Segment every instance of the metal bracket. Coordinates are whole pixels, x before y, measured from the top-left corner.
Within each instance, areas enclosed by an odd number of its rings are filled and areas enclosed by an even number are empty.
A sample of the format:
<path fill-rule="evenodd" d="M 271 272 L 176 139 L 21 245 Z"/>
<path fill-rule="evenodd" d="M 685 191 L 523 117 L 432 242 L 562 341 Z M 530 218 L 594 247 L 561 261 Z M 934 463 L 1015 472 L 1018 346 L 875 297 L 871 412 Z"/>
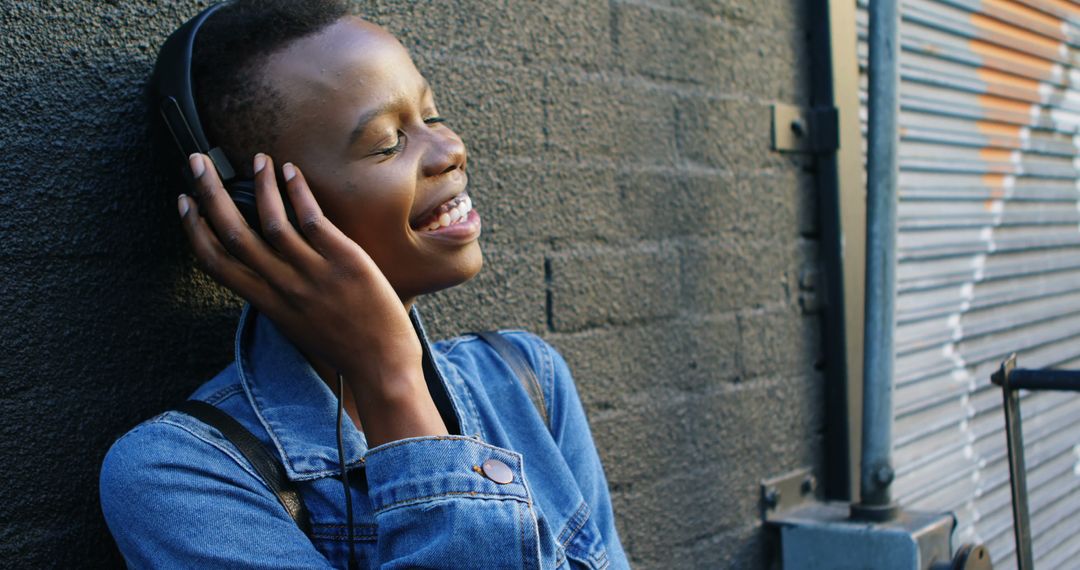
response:
<path fill-rule="evenodd" d="M 772 150 L 786 152 L 819 153 L 833 152 L 839 150 L 839 133 L 838 110 L 834 107 L 803 108 L 780 103 L 771 106 L 772 116 Z"/>
<path fill-rule="evenodd" d="M 809 468 L 802 468 L 761 482 L 762 517 L 766 525 L 779 532 L 782 567 L 786 570 L 815 570 L 822 568 L 851 570 L 865 568 L 880 570 L 990 570 L 990 559 L 983 545 L 963 545 L 954 557 L 950 556 L 952 534 L 956 526 L 956 517 L 951 513 L 924 513 L 908 511 L 886 522 L 874 522 L 851 519 L 851 505 L 841 502 L 819 502 L 815 495 L 817 482 Z"/>
<path fill-rule="evenodd" d="M 762 480 L 761 485 L 762 515 L 763 521 L 770 521 L 781 514 L 814 500 L 817 487 L 817 482 L 810 468 L 801 468 L 774 478 Z"/>

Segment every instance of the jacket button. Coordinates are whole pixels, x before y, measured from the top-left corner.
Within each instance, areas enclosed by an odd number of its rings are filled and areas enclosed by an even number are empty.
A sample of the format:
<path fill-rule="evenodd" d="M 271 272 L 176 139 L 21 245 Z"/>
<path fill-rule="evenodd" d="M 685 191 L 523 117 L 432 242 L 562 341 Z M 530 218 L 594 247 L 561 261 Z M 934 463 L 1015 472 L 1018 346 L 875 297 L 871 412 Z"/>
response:
<path fill-rule="evenodd" d="M 506 464 L 499 460 L 495 459 L 488 459 L 482 464 L 482 468 L 484 475 L 495 483 L 504 485 L 513 482 L 513 474 L 511 470 Z"/>

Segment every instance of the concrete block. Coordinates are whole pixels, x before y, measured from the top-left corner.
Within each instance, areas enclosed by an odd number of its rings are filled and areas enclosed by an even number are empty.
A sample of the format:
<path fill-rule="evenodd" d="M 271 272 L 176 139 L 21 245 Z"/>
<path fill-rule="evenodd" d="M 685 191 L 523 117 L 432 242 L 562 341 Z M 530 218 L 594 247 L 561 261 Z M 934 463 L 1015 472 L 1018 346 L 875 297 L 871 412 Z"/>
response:
<path fill-rule="evenodd" d="M 449 120 L 447 124 L 464 140 L 469 153 L 470 169 L 481 160 L 492 161 L 512 156 L 535 156 L 543 149 L 544 133 L 544 114 L 542 98 L 545 83 L 543 75 L 536 70 L 506 63 L 478 61 L 455 56 L 425 56 L 417 58 L 417 65 L 431 84 L 440 114 Z"/>
<path fill-rule="evenodd" d="M 757 481 L 735 479 L 726 475 L 724 465 L 693 462 L 697 467 L 688 470 L 672 469 L 668 476 L 635 489 L 623 515 L 633 520 L 648 520 L 654 523 L 648 527 L 632 527 L 633 542 L 643 551 L 655 554 L 662 552 L 672 554 L 680 546 L 736 529 L 758 516 L 760 495 Z M 673 564 L 669 567 L 687 567 Z"/>
<path fill-rule="evenodd" d="M 687 307 L 699 312 L 715 313 L 788 302 L 788 282 L 795 269 L 793 248 L 785 241 L 747 242 L 732 238 L 703 238 L 686 240 L 681 243 L 683 288 Z"/>
<path fill-rule="evenodd" d="M 610 481 L 626 492 L 637 492 L 678 472 L 699 470 L 710 465 L 722 482 L 756 494 L 758 480 L 799 467 L 810 466 L 817 470 L 820 462 L 820 433 L 825 423 L 820 406 L 822 381 L 819 375 L 807 374 L 800 376 L 771 378 L 740 384 L 718 386 L 706 392 L 689 394 L 671 390 L 662 386 L 640 393 L 636 401 L 610 412 L 590 415 L 590 423 Z"/>
<path fill-rule="evenodd" d="M 545 111 L 547 118 L 548 149 L 561 160 L 640 166 L 675 163 L 677 155 L 674 118 L 677 100 L 673 93 L 651 89 L 639 82 L 618 79 L 609 74 L 584 74 L 570 75 L 554 72 L 548 75 L 548 86 L 545 95 Z"/>
<path fill-rule="evenodd" d="M 743 172 L 769 168 L 789 168 L 809 161 L 807 157 L 771 151 L 771 140 L 772 120 L 769 102 L 752 102 L 735 99 L 685 96 L 679 99 L 677 115 L 677 132 L 680 156 L 694 163 L 714 168 L 736 172 Z"/>
<path fill-rule="evenodd" d="M 774 240 L 796 235 L 795 228 L 798 206 L 797 196 L 803 180 L 794 170 L 736 173 L 709 170 L 665 169 L 658 172 L 619 171 L 616 180 L 623 211 L 629 214 L 625 231 L 640 238 L 654 238 L 686 235 L 697 236 L 715 236 L 737 241 Z"/>
<path fill-rule="evenodd" d="M 702 234 L 735 236 L 747 241 L 782 241 L 796 235 L 795 226 L 799 208 L 798 194 L 806 179 L 793 169 L 780 169 L 754 173 L 740 173 L 733 176 L 694 175 L 689 178 L 689 187 L 694 199 L 701 207 L 692 209 L 698 217 L 694 225 L 710 229 Z"/>
<path fill-rule="evenodd" d="M 618 60 L 628 71 L 637 72 L 658 79 L 706 83 L 709 76 L 715 76 L 715 71 L 711 69 L 715 64 L 716 47 L 721 46 L 728 40 L 730 28 L 717 22 L 672 10 L 666 10 L 647 5 L 618 2 L 612 6 L 613 29 L 612 34 L 617 48 Z"/>
<path fill-rule="evenodd" d="M 549 340 L 558 348 L 570 367 L 586 408 L 592 410 L 618 409 L 644 392 L 661 388 L 683 391 L 703 391 L 713 386 L 730 381 L 739 374 L 738 357 L 738 325 L 734 316 L 700 319 L 687 318 L 644 325 L 589 330 L 577 333 L 553 335 Z"/>
<path fill-rule="evenodd" d="M 636 565 L 635 568 L 685 568 L 742 570 L 751 568 L 770 569 L 778 568 L 779 546 L 773 532 L 766 529 L 759 523 L 749 523 L 739 528 L 698 538 L 688 542 L 680 543 L 666 555 L 658 555 L 650 550 L 652 557 L 643 565 Z"/>
<path fill-rule="evenodd" d="M 194 388 L 232 359 L 232 339 L 238 313 L 232 305 L 219 305 L 211 312 L 209 300 L 219 293 L 185 275 L 180 259 L 126 258 L 122 261 L 91 257 L 6 260 L 0 271 L 0 290 L 6 291 L 2 305 L 7 316 L 4 343 L 6 357 L 0 365 L 0 377 L 4 378 L 5 396 L 0 403 L 0 452 L 11 461 L 10 480 L 5 498 L 10 518 L 23 526 L 4 547 L 17 567 L 122 567 L 101 515 L 96 490 L 101 460 L 111 441 L 140 421 L 185 398 Z M 66 549 L 70 545 L 85 553 L 80 561 Z M 68 521 L 62 530 L 54 532 L 52 524 L 60 520 Z M 31 445 L 24 435 L 36 433 Z"/>
<path fill-rule="evenodd" d="M 424 297 L 418 300 L 432 339 L 446 338 L 473 331 L 507 328 L 524 329 L 541 335 L 545 330 L 547 325 L 544 262 L 543 253 L 534 247 L 520 247 L 508 249 L 483 245 L 484 266 L 480 273 L 468 283 Z"/>
<path fill-rule="evenodd" d="M 618 63 L 627 71 L 661 81 L 702 85 L 723 92 L 761 100 L 807 101 L 809 61 L 806 54 L 809 47 L 806 35 L 792 23 L 781 26 L 764 26 L 702 17 L 698 14 L 643 4 L 620 2 L 613 5 L 612 35 L 615 42 Z"/>
<path fill-rule="evenodd" d="M 555 331 L 564 332 L 608 324 L 623 324 L 673 316 L 678 311 L 680 292 L 679 266 L 676 253 L 670 246 L 661 244 L 642 244 L 631 248 L 606 247 L 553 254 L 549 259 L 550 274 L 551 324 Z"/>
<path fill-rule="evenodd" d="M 739 326 L 742 340 L 740 350 L 744 372 L 747 377 L 769 374 L 801 374 L 810 372 L 821 361 L 820 332 L 820 322 L 816 316 L 802 316 L 789 308 L 777 311 L 751 311 L 739 315 Z"/>
<path fill-rule="evenodd" d="M 635 491 L 675 470 L 690 468 L 696 454 L 692 442 L 692 435 L 697 427 L 696 420 L 684 397 L 669 397 L 669 393 L 659 390 L 660 394 L 616 411 L 589 415 L 590 426 L 610 484 L 627 492 Z"/>
<path fill-rule="evenodd" d="M 510 248 L 518 244 L 549 243 L 553 240 L 570 241 L 613 240 L 625 231 L 626 219 L 630 214 L 622 208 L 617 195 L 611 169 L 584 165 L 561 165 L 555 168 L 545 155 L 536 160 L 514 161 L 485 161 L 472 168 L 470 176 L 470 193 L 483 220 L 482 242 Z"/>
<path fill-rule="evenodd" d="M 746 481 L 756 481 L 801 467 L 811 467 L 817 470 L 823 458 L 820 454 L 821 432 L 824 428 L 824 417 L 821 399 L 823 392 L 823 376 L 812 371 L 797 375 L 760 378 L 721 388 L 706 397 L 693 398 L 688 411 L 695 419 L 694 456 L 702 462 L 724 465 L 725 478 Z"/>
<path fill-rule="evenodd" d="M 570 65 L 594 68 L 610 64 L 611 51 L 608 4 L 601 2 L 576 2 L 572 0 L 549 0 L 541 3 L 524 0 L 501 0 L 494 2 L 483 0 L 427 0 L 405 3 L 393 0 L 375 0 L 363 4 L 360 12 L 363 16 L 385 26 L 414 51 L 439 55 L 450 54 L 522 64 L 536 63 Z"/>
<path fill-rule="evenodd" d="M 679 13 L 685 16 L 741 27 L 761 25 L 780 30 L 793 30 L 805 25 L 805 21 L 812 6 L 796 0 L 764 0 L 750 4 L 736 0 L 648 0 L 642 4 Z"/>

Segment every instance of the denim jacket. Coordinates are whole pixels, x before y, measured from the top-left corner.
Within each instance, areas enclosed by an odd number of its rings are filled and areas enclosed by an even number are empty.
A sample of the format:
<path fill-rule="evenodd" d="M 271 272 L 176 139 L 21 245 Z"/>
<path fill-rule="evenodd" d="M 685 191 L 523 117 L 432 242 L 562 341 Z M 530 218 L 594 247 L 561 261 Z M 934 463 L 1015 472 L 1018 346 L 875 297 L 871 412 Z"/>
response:
<path fill-rule="evenodd" d="M 550 430 L 516 377 L 490 346 L 471 335 L 429 345 L 415 309 L 412 317 L 433 368 L 451 403 L 461 435 L 407 438 L 368 449 L 363 433 L 346 420 L 342 440 L 352 493 L 356 555 L 363 568 L 629 568 L 616 531 L 607 484 L 580 401 L 564 359 L 537 336 L 518 331 L 500 333 L 525 352 L 541 383 L 550 419 Z M 247 305 L 241 315 L 235 342 L 235 361 L 190 397 L 215 405 L 236 419 L 279 456 L 289 479 L 295 483 L 311 516 L 312 536 L 303 533 L 242 455 L 216 430 L 182 413 L 170 410 L 142 423 L 114 442 L 101 467 L 100 494 L 104 517 L 128 565 L 135 568 L 346 568 L 349 553 L 344 494 L 339 475 L 335 395 L 271 321 Z M 499 484 L 480 467 L 493 458 L 509 467 L 513 481 Z"/>

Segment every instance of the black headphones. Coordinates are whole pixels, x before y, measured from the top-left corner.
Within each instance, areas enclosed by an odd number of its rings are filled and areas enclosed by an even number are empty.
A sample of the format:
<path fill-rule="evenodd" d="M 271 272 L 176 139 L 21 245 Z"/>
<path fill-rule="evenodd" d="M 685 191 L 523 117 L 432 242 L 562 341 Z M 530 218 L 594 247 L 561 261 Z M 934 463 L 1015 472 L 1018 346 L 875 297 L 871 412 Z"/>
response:
<path fill-rule="evenodd" d="M 223 151 L 208 140 L 200 120 L 194 94 L 192 71 L 192 61 L 196 35 L 205 21 L 229 2 L 222 2 L 209 7 L 185 23 L 170 35 L 160 50 L 148 88 L 151 114 L 160 118 L 182 156 L 182 175 L 190 187 L 194 188 L 194 178 L 188 165 L 188 156 L 197 152 L 209 156 L 228 193 L 247 222 L 255 231 L 261 233 L 261 226 L 256 205 L 254 180 L 240 176 L 231 164 Z M 297 223 L 295 214 L 284 192 L 284 186 L 279 184 L 287 216 L 295 227 Z"/>

